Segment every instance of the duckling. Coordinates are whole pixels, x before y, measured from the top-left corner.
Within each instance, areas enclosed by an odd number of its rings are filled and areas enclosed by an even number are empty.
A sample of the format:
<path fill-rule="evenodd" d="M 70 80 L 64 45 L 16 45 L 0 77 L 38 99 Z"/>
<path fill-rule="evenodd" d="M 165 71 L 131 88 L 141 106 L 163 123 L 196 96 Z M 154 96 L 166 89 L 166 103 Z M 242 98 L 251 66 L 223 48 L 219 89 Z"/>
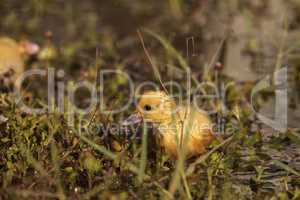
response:
<path fill-rule="evenodd" d="M 21 84 L 17 79 L 24 71 L 24 64 L 25 60 L 28 56 L 36 54 L 39 50 L 39 46 L 37 44 L 26 41 L 17 42 L 13 39 L 8 37 L 0 37 L 0 89 L 9 88 L 21 89 Z"/>
<path fill-rule="evenodd" d="M 158 130 L 160 139 L 160 145 L 162 146 L 166 153 L 173 157 L 177 157 L 178 155 L 179 149 L 185 146 L 185 155 L 188 157 L 196 156 L 205 152 L 208 145 L 213 141 L 214 137 L 212 130 L 212 123 L 208 115 L 204 111 L 195 109 L 190 106 L 177 106 L 175 101 L 163 91 L 150 91 L 145 93 L 141 96 L 137 105 L 137 111 L 122 123 L 126 126 L 143 121 L 153 123 Z"/>

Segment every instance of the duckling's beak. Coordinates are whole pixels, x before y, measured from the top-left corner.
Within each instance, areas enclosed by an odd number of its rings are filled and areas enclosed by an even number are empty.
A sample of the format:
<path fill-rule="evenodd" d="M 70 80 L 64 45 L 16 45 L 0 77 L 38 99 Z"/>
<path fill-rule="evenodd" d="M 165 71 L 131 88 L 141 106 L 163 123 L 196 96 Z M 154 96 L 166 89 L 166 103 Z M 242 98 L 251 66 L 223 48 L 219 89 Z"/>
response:
<path fill-rule="evenodd" d="M 22 41 L 20 45 L 21 50 L 20 48 L 21 53 L 24 53 L 30 56 L 32 56 L 38 54 L 38 53 L 40 50 L 40 46 L 38 44 L 28 41 Z"/>
<path fill-rule="evenodd" d="M 124 126 L 128 126 L 134 124 L 136 124 L 142 122 L 142 120 L 143 120 L 141 115 L 139 113 L 135 113 L 131 115 L 126 119 L 122 122 L 123 127 Z"/>

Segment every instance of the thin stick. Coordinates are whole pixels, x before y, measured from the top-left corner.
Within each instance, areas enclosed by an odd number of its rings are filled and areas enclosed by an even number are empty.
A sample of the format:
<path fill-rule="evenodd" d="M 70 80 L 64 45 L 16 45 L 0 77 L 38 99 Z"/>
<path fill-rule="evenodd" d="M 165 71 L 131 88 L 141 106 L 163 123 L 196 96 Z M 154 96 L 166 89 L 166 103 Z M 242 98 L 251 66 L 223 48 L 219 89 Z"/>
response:
<path fill-rule="evenodd" d="M 96 90 L 98 93 L 99 85 L 100 85 L 99 82 L 100 78 L 99 80 L 100 76 L 99 78 L 99 50 L 97 47 L 96 50 L 95 61 L 96 69 L 96 73 L 97 71 L 96 78 Z M 95 118 L 97 112 L 100 106 L 100 101 L 97 101 L 97 103 L 95 109 L 91 118 L 88 125 L 88 130 L 89 130 L 91 125 Z"/>
<path fill-rule="evenodd" d="M 162 81 L 159 71 L 157 67 L 154 63 L 145 45 L 143 37 L 140 31 L 141 30 L 137 30 L 138 35 L 142 45 L 144 51 L 146 55 L 147 59 L 149 63 L 152 67 L 163 89 L 166 93 L 167 95 L 168 93 L 168 92 Z"/>
<path fill-rule="evenodd" d="M 233 136 L 231 136 L 225 140 L 221 143 L 212 149 L 212 150 L 200 157 L 194 162 L 190 165 L 186 171 L 186 175 L 188 176 L 192 174 L 194 172 L 196 165 L 197 165 L 203 162 L 213 153 L 226 144 L 230 142 L 233 138 Z"/>

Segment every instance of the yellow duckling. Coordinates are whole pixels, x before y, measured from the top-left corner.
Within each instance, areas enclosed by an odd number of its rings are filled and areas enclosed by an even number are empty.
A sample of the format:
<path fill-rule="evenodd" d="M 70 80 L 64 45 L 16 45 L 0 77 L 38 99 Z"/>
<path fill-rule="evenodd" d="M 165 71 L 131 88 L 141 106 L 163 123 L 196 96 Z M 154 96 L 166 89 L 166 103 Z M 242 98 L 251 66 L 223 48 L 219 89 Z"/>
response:
<path fill-rule="evenodd" d="M 39 46 L 35 44 L 28 41 L 25 41 L 17 42 L 11 38 L 7 37 L 0 37 L 0 88 L 7 87 L 11 88 L 11 86 L 17 88 L 15 89 L 20 89 L 21 87 L 21 83 L 17 81 L 17 78 L 23 73 L 24 69 L 24 60 L 25 60 L 27 56 L 36 54 L 39 50 Z"/>
<path fill-rule="evenodd" d="M 178 156 L 179 149 L 185 146 L 185 152 L 187 157 L 198 155 L 205 152 L 207 146 L 211 143 L 214 138 L 212 130 L 212 123 L 208 115 L 204 111 L 193 108 L 189 106 L 177 106 L 174 100 L 164 92 L 160 91 L 151 91 L 145 93 L 141 96 L 137 105 L 137 112 L 124 121 L 122 125 L 128 125 L 142 121 L 153 123 L 158 129 L 160 137 L 160 145 L 164 148 L 166 153 L 174 157 Z"/>

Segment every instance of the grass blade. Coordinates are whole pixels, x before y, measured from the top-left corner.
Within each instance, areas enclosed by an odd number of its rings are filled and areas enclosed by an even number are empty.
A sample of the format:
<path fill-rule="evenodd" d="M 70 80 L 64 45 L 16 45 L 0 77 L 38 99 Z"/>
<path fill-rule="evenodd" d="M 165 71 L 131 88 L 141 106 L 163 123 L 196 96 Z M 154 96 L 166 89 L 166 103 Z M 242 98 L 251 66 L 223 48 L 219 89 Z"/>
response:
<path fill-rule="evenodd" d="M 274 160 L 273 163 L 277 166 L 283 169 L 288 172 L 297 176 L 300 176 L 300 173 L 295 170 L 289 166 L 280 161 L 276 160 Z"/>
<path fill-rule="evenodd" d="M 146 123 L 142 124 L 144 125 L 143 131 L 142 142 L 142 151 L 141 155 L 140 164 L 138 175 L 138 178 L 139 182 L 142 182 L 143 178 L 144 178 L 146 166 L 147 158 L 147 127 Z"/>

